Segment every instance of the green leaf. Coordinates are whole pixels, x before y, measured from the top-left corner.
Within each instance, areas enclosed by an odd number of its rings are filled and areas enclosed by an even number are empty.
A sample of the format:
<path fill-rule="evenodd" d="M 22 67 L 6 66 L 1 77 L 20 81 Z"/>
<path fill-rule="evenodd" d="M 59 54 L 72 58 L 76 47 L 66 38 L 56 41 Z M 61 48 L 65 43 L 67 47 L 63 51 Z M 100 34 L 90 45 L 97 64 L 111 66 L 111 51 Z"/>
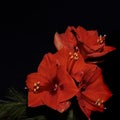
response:
<path fill-rule="evenodd" d="M 6 120 L 9 118 L 10 120 L 14 120 L 18 119 L 16 120 L 22 120 L 20 119 L 26 115 L 26 113 L 27 99 L 25 98 L 23 94 L 21 94 L 13 88 L 10 88 L 8 92 L 8 95 L 7 95 L 5 100 L 0 100 L 0 111 L 3 111 L 1 112 L 0 113 L 0 119 L 6 118 Z"/>

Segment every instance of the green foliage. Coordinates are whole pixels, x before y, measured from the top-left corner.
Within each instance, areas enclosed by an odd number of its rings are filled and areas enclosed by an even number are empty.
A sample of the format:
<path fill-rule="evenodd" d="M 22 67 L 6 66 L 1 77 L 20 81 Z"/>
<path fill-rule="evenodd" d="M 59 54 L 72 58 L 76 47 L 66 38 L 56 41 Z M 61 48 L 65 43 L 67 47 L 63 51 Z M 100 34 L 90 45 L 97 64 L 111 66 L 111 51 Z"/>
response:
<path fill-rule="evenodd" d="M 71 110 L 73 109 L 69 110 L 69 113 L 67 117 L 67 120 L 73 120 L 73 110 Z"/>
<path fill-rule="evenodd" d="M 5 98 L 4 100 L 0 100 L 0 120 L 45 120 L 45 117 L 41 115 L 42 116 L 36 116 L 32 118 L 32 117 L 30 118 L 28 117 L 26 112 L 27 106 L 27 97 L 24 95 L 26 94 L 20 93 L 16 90 L 14 88 L 10 88 L 8 92 L 8 94 Z"/>
<path fill-rule="evenodd" d="M 2 100 L 0 100 L 0 112 L 1 110 L 0 115 L 0 120 L 21 120 L 24 116 L 25 118 L 26 105 L 27 101 L 26 103 L 27 99 L 24 97 L 26 96 L 24 96 L 18 92 L 13 88 L 10 88 L 8 92 L 8 96 L 7 94 L 6 99 Z"/>
<path fill-rule="evenodd" d="M 51 115 L 53 118 L 54 119 L 56 120 L 54 116 L 56 114 L 52 114 L 52 116 L 51 113 L 50 111 L 53 111 L 51 110 L 50 109 L 49 113 L 47 109 L 40 108 L 42 109 L 42 111 L 38 109 L 37 110 L 38 114 L 36 114 L 34 116 L 34 112 L 36 113 L 36 112 L 33 108 L 32 111 L 29 116 L 28 112 L 29 110 L 27 106 L 27 95 L 25 93 L 21 93 L 14 89 L 15 88 L 10 88 L 8 91 L 7 97 L 6 95 L 5 98 L 1 100 L 0 101 L 0 120 L 45 120 L 52 119 L 52 118 L 48 118 L 48 116 L 46 115 Z M 61 116 L 63 116 L 65 117 L 65 120 L 72 120 L 73 118 L 73 112 L 74 111 L 70 110 L 66 113 L 68 113 L 66 117 L 63 115 L 65 114 L 58 115 L 58 119 L 61 120 L 63 120 L 63 117 L 61 119 Z M 48 114 L 44 114 L 42 113 L 46 113 L 47 112 Z"/>

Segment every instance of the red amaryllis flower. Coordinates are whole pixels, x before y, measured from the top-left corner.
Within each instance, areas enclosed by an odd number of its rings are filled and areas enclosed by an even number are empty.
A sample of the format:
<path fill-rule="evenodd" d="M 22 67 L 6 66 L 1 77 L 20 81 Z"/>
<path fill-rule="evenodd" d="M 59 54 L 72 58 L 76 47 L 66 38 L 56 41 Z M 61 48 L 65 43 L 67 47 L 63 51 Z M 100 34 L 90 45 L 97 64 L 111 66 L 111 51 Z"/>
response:
<path fill-rule="evenodd" d="M 78 40 L 80 44 L 79 43 L 79 48 L 84 49 L 86 53 L 86 57 L 89 58 L 99 57 L 103 56 L 112 51 L 116 49 L 116 48 L 111 46 L 107 46 L 105 43 L 105 39 L 106 35 L 98 35 L 98 34 L 97 30 L 87 30 L 80 26 L 78 26 L 75 31 L 76 31 L 76 33 Z"/>
<path fill-rule="evenodd" d="M 105 109 L 104 103 L 112 96 L 112 94 L 108 87 L 103 80 L 103 75 L 102 77 L 101 69 L 95 65 L 90 64 L 86 64 L 86 71 L 85 69 L 84 75 L 81 81 L 81 82 L 78 83 L 79 93 L 76 95 L 77 97 L 78 102 L 80 107 L 87 117 L 90 118 L 91 113 L 92 111 L 96 111 L 103 112 Z"/>
<path fill-rule="evenodd" d="M 99 57 L 103 56 L 112 51 L 116 49 L 116 48 L 111 46 L 107 46 L 105 43 L 105 39 L 106 35 L 102 36 L 102 35 L 99 36 L 97 31 L 95 30 L 87 30 L 84 28 L 80 26 L 79 25 L 76 29 L 74 26 L 69 26 L 64 33 L 58 34 L 60 33 L 55 33 L 54 39 L 54 43 L 57 49 L 59 50 L 62 47 L 58 47 L 58 44 L 62 45 L 60 46 L 65 46 L 69 47 L 69 46 L 73 47 L 77 45 L 79 48 L 81 52 L 85 58 L 85 59 L 88 58 L 92 58 Z"/>
<path fill-rule="evenodd" d="M 48 53 L 50 54 L 46 54 L 43 59 L 38 68 L 38 70 L 36 73 L 32 73 L 27 76 L 26 84 L 28 88 L 28 106 L 30 107 L 34 107 L 38 106 L 45 105 L 55 110 L 59 110 L 57 111 L 62 112 L 64 111 L 70 106 L 70 102 L 68 100 L 72 98 L 78 91 L 78 89 L 75 84 L 73 80 L 66 70 L 64 70 L 58 62 L 54 59 L 53 60 L 52 54 Z"/>

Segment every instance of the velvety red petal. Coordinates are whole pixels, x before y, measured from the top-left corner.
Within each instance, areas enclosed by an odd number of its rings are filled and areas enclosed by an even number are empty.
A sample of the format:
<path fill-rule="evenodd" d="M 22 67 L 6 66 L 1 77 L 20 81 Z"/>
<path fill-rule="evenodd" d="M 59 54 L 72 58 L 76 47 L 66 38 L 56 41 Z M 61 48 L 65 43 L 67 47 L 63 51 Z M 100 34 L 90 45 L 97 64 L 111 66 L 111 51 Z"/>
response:
<path fill-rule="evenodd" d="M 32 73 L 28 75 L 26 80 L 26 84 L 29 89 L 33 89 L 34 85 L 34 83 L 40 82 L 40 86 L 48 86 L 48 85 L 51 81 L 52 80 L 55 78 L 56 74 L 56 68 L 57 70 L 56 63 L 54 61 L 50 61 L 52 60 L 51 54 L 46 54 L 43 58 L 39 66 L 38 67 L 38 71 L 34 73 Z"/>
<path fill-rule="evenodd" d="M 86 89 L 83 93 L 84 95 L 91 99 L 95 101 L 98 99 L 100 99 L 104 101 L 104 102 L 108 100 L 112 95 L 111 91 L 109 89 L 105 83 L 104 83 L 102 75 L 99 75 L 98 78 L 91 83 L 90 82 L 89 87 L 88 85 Z"/>
<path fill-rule="evenodd" d="M 42 61 L 40 63 L 38 67 L 38 71 L 41 75 L 42 76 L 44 77 L 45 75 L 46 79 L 46 80 L 50 80 L 50 82 L 52 78 L 53 79 L 55 77 L 56 73 L 56 68 L 57 70 L 56 64 L 57 64 L 53 57 L 54 56 L 50 53 L 46 54 L 45 54 Z"/>
<path fill-rule="evenodd" d="M 60 112 L 61 113 L 62 113 L 68 109 L 70 107 L 71 103 L 70 101 L 67 101 L 59 103 L 56 110 Z"/>
<path fill-rule="evenodd" d="M 45 105 L 44 104 L 43 100 L 44 92 L 37 94 L 32 93 L 34 92 L 28 92 L 28 106 L 31 107 L 36 107 L 41 105 Z"/>
<path fill-rule="evenodd" d="M 74 78 L 75 81 L 80 82 L 81 82 L 81 81 L 83 78 L 84 74 L 86 70 L 86 66 L 87 67 L 85 63 L 82 59 L 83 58 L 79 57 L 80 60 L 77 60 L 74 65 L 71 71 L 71 75 L 73 79 Z"/>
<path fill-rule="evenodd" d="M 45 91 L 44 94 L 43 98 L 41 99 L 43 99 L 43 103 L 47 106 L 55 110 L 56 110 L 59 103 L 57 91 L 55 94 L 51 94 L 49 91 Z"/>
<path fill-rule="evenodd" d="M 66 70 L 64 70 L 60 65 L 57 71 L 57 78 L 59 82 L 59 88 L 60 88 L 58 92 L 59 102 L 62 102 L 67 100 L 71 98 L 77 94 L 78 90 L 78 89 L 74 81 L 71 76 L 70 76 Z"/>
<path fill-rule="evenodd" d="M 115 50 L 117 49 L 114 47 L 108 46 L 104 46 L 103 51 L 99 52 L 92 52 L 94 53 L 87 54 L 87 58 L 91 58 L 94 57 L 92 58 L 96 57 L 100 57 L 106 55 L 106 54 Z"/>

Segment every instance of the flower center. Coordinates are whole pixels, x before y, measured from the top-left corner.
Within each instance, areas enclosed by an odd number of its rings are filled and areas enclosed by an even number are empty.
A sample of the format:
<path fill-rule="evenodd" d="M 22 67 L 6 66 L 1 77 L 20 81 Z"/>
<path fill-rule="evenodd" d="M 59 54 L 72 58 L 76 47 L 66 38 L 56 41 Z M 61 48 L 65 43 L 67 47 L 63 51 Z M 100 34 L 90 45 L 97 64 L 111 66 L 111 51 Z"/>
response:
<path fill-rule="evenodd" d="M 53 90 L 54 91 L 56 91 L 58 87 L 58 84 L 55 84 Z"/>

